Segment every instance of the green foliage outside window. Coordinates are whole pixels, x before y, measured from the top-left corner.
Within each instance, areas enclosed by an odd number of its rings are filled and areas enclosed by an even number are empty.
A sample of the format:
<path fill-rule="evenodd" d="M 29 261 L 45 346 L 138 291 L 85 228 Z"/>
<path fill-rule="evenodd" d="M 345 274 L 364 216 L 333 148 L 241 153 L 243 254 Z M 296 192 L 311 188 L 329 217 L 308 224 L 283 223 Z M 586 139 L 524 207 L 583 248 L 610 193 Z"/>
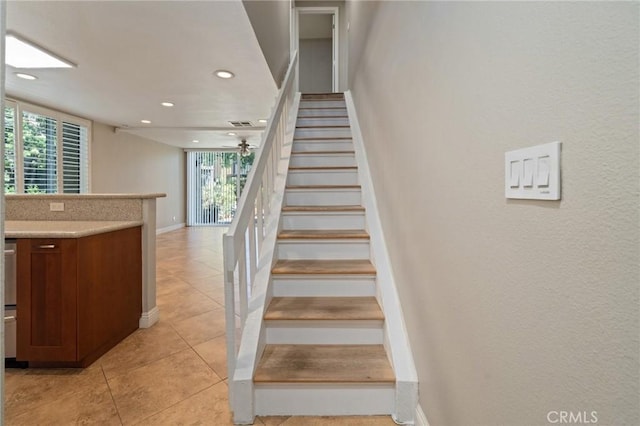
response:
<path fill-rule="evenodd" d="M 57 170 L 56 163 L 57 153 L 56 148 L 57 138 L 56 134 L 57 128 L 56 120 L 47 116 L 26 112 L 22 113 L 22 158 L 24 185 L 24 192 L 29 194 L 46 193 L 55 193 L 57 189 Z M 4 178 L 4 189 L 7 194 L 16 193 L 16 111 L 14 107 L 6 107 L 4 113 L 4 124 L 5 128 L 4 135 L 5 148 L 4 163 L 5 167 Z"/>
<path fill-rule="evenodd" d="M 238 167 L 237 169 L 238 156 L 237 152 L 203 152 L 199 154 L 196 163 L 199 170 L 199 179 L 201 190 L 200 203 L 203 214 L 202 218 L 204 223 L 214 223 L 218 224 L 231 223 L 237 208 L 238 201 L 237 197 Z M 240 158 L 240 193 L 244 187 L 248 173 L 256 155 L 252 153 L 248 156 Z"/>
<path fill-rule="evenodd" d="M 30 193 L 55 193 L 57 190 L 56 144 L 57 140 L 56 131 L 56 120 L 42 115 L 24 112 L 22 131 L 25 192 Z"/>

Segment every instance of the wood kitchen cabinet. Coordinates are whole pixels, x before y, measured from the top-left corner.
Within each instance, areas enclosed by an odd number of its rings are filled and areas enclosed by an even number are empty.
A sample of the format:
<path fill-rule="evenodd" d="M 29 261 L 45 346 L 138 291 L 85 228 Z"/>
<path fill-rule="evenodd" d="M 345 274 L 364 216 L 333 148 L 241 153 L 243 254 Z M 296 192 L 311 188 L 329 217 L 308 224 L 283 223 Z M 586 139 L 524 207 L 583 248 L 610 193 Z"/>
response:
<path fill-rule="evenodd" d="M 17 239 L 17 361 L 28 361 L 30 366 L 59 366 L 86 367 L 124 338 L 138 328 L 142 307 L 142 272 L 141 227 L 136 227 L 77 238 Z"/>

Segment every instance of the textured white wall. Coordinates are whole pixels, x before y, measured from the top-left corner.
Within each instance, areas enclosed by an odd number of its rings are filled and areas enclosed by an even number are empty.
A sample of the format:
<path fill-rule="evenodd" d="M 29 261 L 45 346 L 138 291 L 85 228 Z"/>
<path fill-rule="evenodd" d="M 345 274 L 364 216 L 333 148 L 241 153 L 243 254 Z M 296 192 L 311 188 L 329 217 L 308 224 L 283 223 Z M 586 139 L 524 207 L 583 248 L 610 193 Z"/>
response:
<path fill-rule="evenodd" d="M 346 15 L 348 31 L 348 86 L 353 88 L 355 74 L 359 67 L 360 61 L 364 47 L 367 41 L 369 32 L 380 2 L 378 1 L 347 1 L 346 6 Z"/>
<path fill-rule="evenodd" d="M 291 4 L 289 0 L 243 0 L 244 7 L 264 56 L 273 76 L 274 80 L 279 87 L 283 80 L 287 71 L 289 62 L 290 32 L 290 18 Z"/>
<path fill-rule="evenodd" d="M 354 43 L 350 55 L 360 60 L 352 75 L 352 88 L 373 175 L 380 210 L 420 378 L 420 402 L 432 425 L 548 425 L 548 411 L 597 412 L 598 425 L 640 425 L 639 402 L 639 130 L 639 3 L 605 2 L 383 2 L 374 9 L 347 2 L 352 36 L 357 42 L 369 27 L 365 42 Z M 562 201 L 554 202 L 504 200 L 504 151 L 558 140 L 562 142 Z M 370 28 L 360 17 L 373 10 Z"/>
<path fill-rule="evenodd" d="M 157 199 L 157 228 L 163 228 L 185 222 L 186 195 L 185 170 L 185 155 L 182 149 L 163 144 L 124 132 L 114 133 L 113 127 L 93 121 L 93 129 L 91 153 L 91 165 L 92 193 L 166 193 L 167 197 Z"/>

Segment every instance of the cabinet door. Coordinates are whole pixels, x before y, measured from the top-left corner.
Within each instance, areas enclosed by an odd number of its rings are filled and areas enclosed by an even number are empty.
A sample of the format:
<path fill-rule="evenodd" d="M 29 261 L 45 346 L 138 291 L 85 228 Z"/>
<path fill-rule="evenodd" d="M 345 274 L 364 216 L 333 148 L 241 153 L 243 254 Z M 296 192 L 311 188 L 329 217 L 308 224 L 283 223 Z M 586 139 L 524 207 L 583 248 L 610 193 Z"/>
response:
<path fill-rule="evenodd" d="M 75 239 L 18 239 L 17 244 L 17 335 L 17 360 L 35 361 L 64 362 L 77 360 L 77 245 Z"/>
<path fill-rule="evenodd" d="M 78 244 L 78 360 L 84 360 L 87 356 L 90 361 L 107 349 L 113 346 L 138 328 L 142 306 L 141 228 L 137 227 L 79 238 Z"/>

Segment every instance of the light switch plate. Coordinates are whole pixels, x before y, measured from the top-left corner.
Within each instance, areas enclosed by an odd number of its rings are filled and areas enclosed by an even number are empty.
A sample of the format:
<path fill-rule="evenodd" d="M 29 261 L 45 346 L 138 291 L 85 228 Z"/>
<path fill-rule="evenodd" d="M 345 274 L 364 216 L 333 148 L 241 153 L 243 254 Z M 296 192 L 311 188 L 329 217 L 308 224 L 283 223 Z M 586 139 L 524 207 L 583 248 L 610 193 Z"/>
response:
<path fill-rule="evenodd" d="M 513 199 L 561 200 L 561 175 L 560 170 L 561 142 L 553 142 L 546 144 L 505 152 L 505 197 Z"/>

